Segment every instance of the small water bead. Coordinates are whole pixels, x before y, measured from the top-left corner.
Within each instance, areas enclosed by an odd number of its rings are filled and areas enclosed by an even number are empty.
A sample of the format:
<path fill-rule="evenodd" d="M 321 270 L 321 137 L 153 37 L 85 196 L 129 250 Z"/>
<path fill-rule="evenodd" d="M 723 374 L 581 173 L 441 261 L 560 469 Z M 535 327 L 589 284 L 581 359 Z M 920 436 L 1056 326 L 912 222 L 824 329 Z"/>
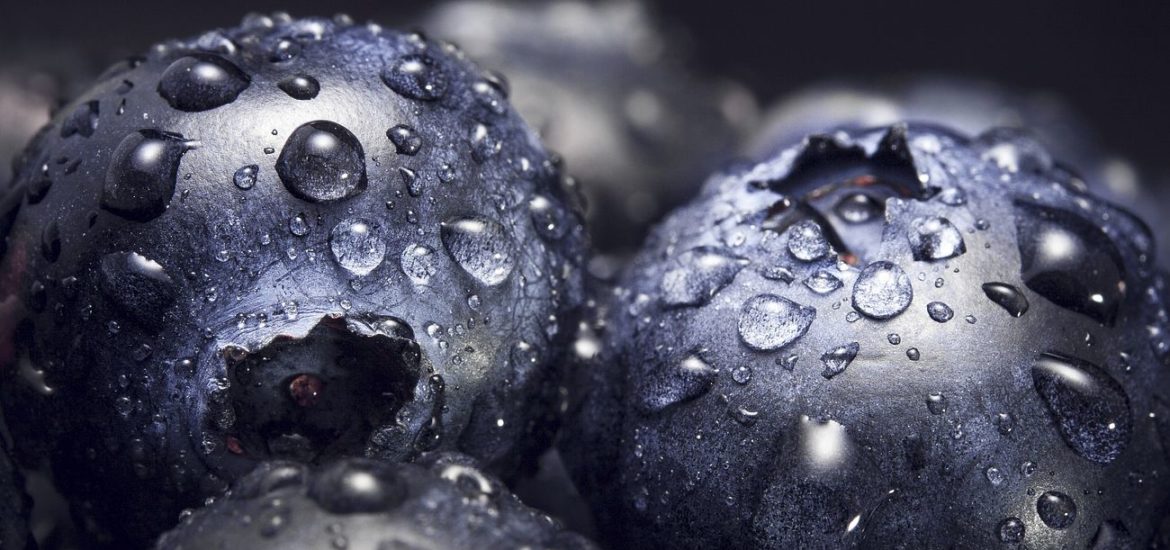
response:
<path fill-rule="evenodd" d="M 335 514 L 362 514 L 382 512 L 394 508 L 406 500 L 407 490 L 405 483 L 397 477 L 395 470 L 379 462 L 368 460 L 353 460 L 346 462 L 338 462 L 326 467 L 316 477 L 310 486 L 307 494 L 324 509 Z"/>
<path fill-rule="evenodd" d="M 309 233 L 311 229 L 304 213 L 300 213 L 289 220 L 289 229 L 292 234 L 299 237 L 303 237 Z"/>
<path fill-rule="evenodd" d="M 912 361 L 917 361 L 920 359 L 921 355 L 920 351 L 916 348 L 909 348 L 906 353 L 907 357 Z"/>
<path fill-rule="evenodd" d="M 671 306 L 696 306 L 705 304 L 718 292 L 732 282 L 738 273 L 747 265 L 748 261 L 735 255 L 725 248 L 702 246 L 687 251 L 679 255 L 664 274 L 660 285 L 663 302 Z"/>
<path fill-rule="evenodd" d="M 927 396 L 926 403 L 931 414 L 938 415 L 944 414 L 947 410 L 948 406 L 947 398 L 942 393 L 932 393 Z"/>
<path fill-rule="evenodd" d="M 233 174 L 233 182 L 238 189 L 246 190 L 251 189 L 257 181 L 259 169 L 258 165 L 253 164 L 241 167 Z"/>
<path fill-rule="evenodd" d="M 758 269 L 758 271 L 762 277 L 769 280 L 778 281 L 789 285 L 795 279 L 795 275 L 789 267 L 783 266 L 765 266 Z"/>
<path fill-rule="evenodd" d="M 815 293 L 823 295 L 831 293 L 837 290 L 843 286 L 842 281 L 831 273 L 824 270 L 819 270 L 804 281 L 804 284 Z"/>
<path fill-rule="evenodd" d="M 822 258 L 830 252 L 829 242 L 824 237 L 822 228 L 813 221 L 803 221 L 794 225 L 786 231 L 788 238 L 788 250 L 797 259 L 808 262 Z"/>
<path fill-rule="evenodd" d="M 939 201 L 948 206 L 960 206 L 967 203 L 966 194 L 962 188 L 954 187 L 949 187 L 941 191 L 938 196 Z"/>
<path fill-rule="evenodd" d="M 395 92 L 407 98 L 424 101 L 432 101 L 440 99 L 446 95 L 450 79 L 445 69 L 429 56 L 413 54 L 403 56 L 394 62 L 382 72 L 381 77 L 384 83 Z"/>
<path fill-rule="evenodd" d="M 1025 477 L 1030 477 L 1035 474 L 1039 466 L 1034 462 L 1030 461 L 1026 461 L 1021 464 L 1020 469 L 1021 474 Z"/>
<path fill-rule="evenodd" d="M 435 263 L 435 250 L 429 246 L 418 244 L 412 244 L 402 251 L 402 256 L 399 264 L 402 268 L 402 272 L 416 285 L 423 285 L 431 283 L 431 278 L 440 270 Z"/>
<path fill-rule="evenodd" d="M 284 145 L 276 164 L 277 173 L 287 189 L 298 198 L 311 202 L 326 202 L 344 199 L 360 194 L 366 189 L 367 183 L 364 152 L 358 139 L 347 129 L 331 121 L 315 121 L 301 125 L 290 136 Z"/>
<path fill-rule="evenodd" d="M 471 147 L 473 160 L 478 163 L 482 163 L 492 157 L 499 153 L 502 148 L 503 142 L 498 135 L 497 131 L 483 124 L 476 124 L 472 129 L 469 136 L 469 140 Z"/>
<path fill-rule="evenodd" d="M 173 108 L 188 112 L 196 112 L 210 110 L 233 102 L 251 83 L 249 76 L 225 58 L 211 54 L 193 54 L 175 60 L 164 71 L 159 81 L 157 91 Z"/>
<path fill-rule="evenodd" d="M 853 305 L 861 313 L 869 317 L 881 320 L 892 318 L 907 310 L 913 298 L 913 289 L 909 276 L 897 265 L 887 261 L 878 261 L 870 264 L 863 270 L 855 283 L 853 291 Z"/>
<path fill-rule="evenodd" d="M 154 219 L 165 212 L 174 194 L 181 158 L 192 146 L 179 135 L 152 130 L 139 130 L 126 136 L 114 151 L 106 175 L 102 191 L 101 204 L 104 209 L 129 220 L 144 222 Z"/>
<path fill-rule="evenodd" d="M 330 236 L 330 248 L 337 263 L 346 270 L 358 276 L 365 276 L 381 265 L 386 252 L 386 243 L 382 240 L 376 227 L 366 220 L 358 218 L 352 218 L 341 221 L 332 229 Z"/>
<path fill-rule="evenodd" d="M 1010 435 L 1014 430 L 1016 423 L 1015 417 L 1009 413 L 997 413 L 993 418 L 993 422 L 1001 435 Z"/>
<path fill-rule="evenodd" d="M 977 322 L 977 318 L 973 315 L 968 315 L 963 319 L 969 324 L 976 324 Z"/>
<path fill-rule="evenodd" d="M 566 211 L 555 202 L 544 195 L 535 195 L 528 204 L 533 226 L 542 237 L 549 240 L 557 240 L 564 236 L 569 228 Z"/>
<path fill-rule="evenodd" d="M 1030 306 L 1026 296 L 1013 286 L 1005 283 L 993 282 L 983 284 L 982 288 L 986 296 L 995 303 L 1001 306 L 1012 316 L 1018 318 L 1024 315 Z"/>
<path fill-rule="evenodd" d="M 67 138 L 76 135 L 86 138 L 91 137 L 96 130 L 100 116 L 100 103 L 95 100 L 79 104 L 70 115 L 62 122 L 61 127 L 60 134 L 62 138 Z"/>
<path fill-rule="evenodd" d="M 1001 486 L 1005 480 L 1005 474 L 998 468 L 994 466 L 990 466 L 983 472 L 988 481 L 994 486 Z"/>
<path fill-rule="evenodd" d="M 935 301 L 929 303 L 927 306 L 927 312 L 931 319 L 940 323 L 944 323 L 952 319 L 954 315 L 953 310 L 946 303 Z"/>
<path fill-rule="evenodd" d="M 416 155 L 420 150 L 423 144 L 422 138 L 414 128 L 408 125 L 403 124 L 399 124 L 387 130 L 386 134 L 396 149 L 397 154 L 401 155 L 410 156 Z"/>
<path fill-rule="evenodd" d="M 316 79 L 310 76 L 302 74 L 297 74 L 285 78 L 278 83 L 278 87 L 288 95 L 294 99 L 299 100 L 310 100 L 315 98 L 320 92 L 320 84 Z"/>
<path fill-rule="evenodd" d="M 1036 505 L 1037 513 L 1041 520 L 1049 527 L 1055 529 L 1064 529 L 1069 527 L 1075 522 L 1077 514 L 1077 507 L 1074 500 L 1066 494 L 1056 491 L 1046 491 L 1038 499 Z"/>
<path fill-rule="evenodd" d="M 899 334 L 895 333 L 890 333 L 887 337 L 888 342 L 893 345 L 899 345 L 902 340 Z"/>
<path fill-rule="evenodd" d="M 794 342 L 806 333 L 816 316 L 816 310 L 796 303 L 782 297 L 771 294 L 761 294 L 749 299 L 743 304 L 738 322 L 738 332 L 741 339 L 749 348 L 759 351 L 772 351 L 780 349 Z"/>
<path fill-rule="evenodd" d="M 510 276 L 516 265 L 516 249 L 514 241 L 505 228 L 497 222 L 481 217 L 455 219 L 442 223 L 440 229 L 441 241 L 453 260 L 466 272 L 485 285 L 492 286 L 502 283 Z"/>
<path fill-rule="evenodd" d="M 1009 517 L 1000 522 L 997 527 L 997 534 L 1000 541 L 1007 543 L 1016 543 L 1021 542 L 1025 539 L 1026 528 L 1024 522 L 1018 518 L 1014 517 Z"/>
<path fill-rule="evenodd" d="M 965 243 L 958 229 L 947 218 L 935 216 L 917 218 L 911 222 L 908 238 L 914 259 L 918 261 L 934 261 L 951 258 L 964 254 L 966 250 Z"/>
<path fill-rule="evenodd" d="M 934 287 L 937 288 L 941 288 L 945 285 L 945 281 L 942 277 L 936 279 L 934 282 Z"/>
<path fill-rule="evenodd" d="M 638 406 L 644 412 L 651 413 L 661 411 L 673 405 L 698 398 L 709 391 L 715 380 L 717 371 L 701 358 L 691 354 L 679 362 L 664 369 L 657 369 L 648 374 L 638 386 Z"/>
<path fill-rule="evenodd" d="M 838 217 L 850 224 L 862 224 L 882 217 L 884 212 L 884 205 L 876 199 L 864 193 L 856 192 L 845 196 L 835 205 L 834 210 Z"/>
<path fill-rule="evenodd" d="M 856 357 L 859 351 L 860 347 L 858 342 L 853 342 L 837 347 L 827 352 L 820 357 L 824 367 L 821 374 L 826 379 L 831 379 L 844 372 Z"/>
<path fill-rule="evenodd" d="M 732 377 L 735 382 L 742 385 L 750 382 L 752 375 L 752 370 L 749 366 L 741 365 L 732 370 Z"/>

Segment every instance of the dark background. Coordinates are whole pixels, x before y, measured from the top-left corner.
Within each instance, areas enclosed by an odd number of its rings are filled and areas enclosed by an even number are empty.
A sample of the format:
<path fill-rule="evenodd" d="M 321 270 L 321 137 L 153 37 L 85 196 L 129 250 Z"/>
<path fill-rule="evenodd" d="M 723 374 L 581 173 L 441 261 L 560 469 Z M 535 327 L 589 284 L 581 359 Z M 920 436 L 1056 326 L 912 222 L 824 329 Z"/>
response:
<path fill-rule="evenodd" d="M 1151 1 L 1119 2 L 1057 2 L 989 1 L 973 2 L 876 1 L 724 2 L 655 0 L 651 2 L 669 26 L 688 32 L 691 58 L 704 73 L 737 79 L 755 90 L 765 105 L 782 94 L 825 79 L 849 78 L 857 81 L 924 72 L 980 77 L 1026 91 L 1052 91 L 1063 97 L 1095 128 L 1107 149 L 1129 156 L 1153 176 L 1147 183 L 1165 185 L 1170 174 L 1169 142 L 1164 133 L 1170 126 L 1170 3 Z M 394 27 L 433 3 L 417 1 L 378 2 L 364 1 L 259 0 L 247 2 L 167 1 L 77 2 L 1 0 L 0 5 L 0 63 L 36 64 L 101 66 L 167 37 L 190 35 L 209 28 L 235 24 L 245 12 L 284 10 L 296 16 L 347 12 L 359 21 L 373 19 Z"/>

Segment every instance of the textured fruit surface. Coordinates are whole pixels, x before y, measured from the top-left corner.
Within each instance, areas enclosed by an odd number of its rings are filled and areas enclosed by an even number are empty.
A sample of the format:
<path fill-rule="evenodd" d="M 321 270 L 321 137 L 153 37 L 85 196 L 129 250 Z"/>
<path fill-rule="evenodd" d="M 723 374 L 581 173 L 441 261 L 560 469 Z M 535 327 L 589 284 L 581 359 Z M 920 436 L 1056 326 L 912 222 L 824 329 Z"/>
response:
<path fill-rule="evenodd" d="M 522 504 L 499 480 L 481 471 L 471 458 L 456 453 L 430 453 L 413 464 L 393 464 L 365 459 L 345 459 L 314 469 L 292 462 L 267 462 L 239 481 L 228 495 L 187 517 L 180 526 L 160 539 L 157 550 L 220 548 L 302 550 L 329 548 L 379 549 L 432 549 L 533 548 L 564 550 L 587 550 L 595 547 L 583 538 L 563 529 L 555 520 Z"/>
<path fill-rule="evenodd" d="M 562 448 L 609 541 L 629 547 L 892 548 L 995 548 L 1010 542 L 1033 548 L 1085 547 L 1097 544 L 1149 544 L 1170 496 L 1167 391 L 1169 349 L 1166 282 L 1154 269 L 1152 236 L 1139 220 L 1070 184 L 1072 177 L 1042 155 L 998 131 L 971 140 L 935 127 L 899 127 L 815 137 L 766 161 L 709 179 L 702 196 L 659 226 L 615 291 L 597 304 L 597 319 L 581 329 L 573 423 Z"/>
<path fill-rule="evenodd" d="M 8 549 L 21 550 L 34 547 L 28 526 L 30 500 L 24 490 L 24 482 L 12 460 L 2 438 L 0 438 L 0 548 Z"/>
<path fill-rule="evenodd" d="M 516 108 L 540 133 L 550 148 L 564 157 L 573 176 L 580 179 L 589 204 L 590 233 L 599 252 L 629 254 L 640 243 L 651 224 L 695 194 L 701 176 L 728 159 L 739 138 L 755 122 L 755 103 L 750 93 L 737 85 L 700 78 L 687 69 L 679 38 L 663 30 L 644 3 L 620 0 L 589 3 L 574 0 L 543 3 L 460 1 L 441 4 L 421 19 L 422 26 L 439 38 L 455 41 L 486 68 L 501 71 L 510 83 Z"/>
<path fill-rule="evenodd" d="M 50 459 L 60 486 L 100 542 L 141 545 L 176 522 L 180 511 L 218 493 L 261 460 L 282 459 L 316 463 L 352 455 L 404 461 L 425 450 L 459 449 L 482 460 L 488 470 L 507 475 L 546 446 L 559 366 L 554 353 L 578 302 L 584 238 L 576 194 L 506 100 L 507 91 L 450 45 L 347 20 L 249 16 L 241 26 L 162 44 L 109 70 L 90 90 L 65 106 L 23 154 L 17 177 L 3 199 L 0 228 L 7 250 L 0 268 L 0 298 L 11 337 L 2 339 L 4 412 L 24 459 Z"/>

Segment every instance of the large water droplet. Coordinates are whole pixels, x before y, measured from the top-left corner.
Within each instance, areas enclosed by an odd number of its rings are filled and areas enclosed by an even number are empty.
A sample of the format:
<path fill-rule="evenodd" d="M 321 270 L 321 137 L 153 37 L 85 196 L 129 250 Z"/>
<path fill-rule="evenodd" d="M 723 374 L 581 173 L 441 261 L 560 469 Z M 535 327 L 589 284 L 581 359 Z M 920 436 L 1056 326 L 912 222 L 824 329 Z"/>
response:
<path fill-rule="evenodd" d="M 379 266 L 382 262 L 386 252 L 386 244 L 381 238 L 377 229 L 368 221 L 357 218 L 351 218 L 342 221 L 333 228 L 330 235 L 330 248 L 337 263 L 346 270 L 356 275 L 361 276 L 367 275 Z"/>
<path fill-rule="evenodd" d="M 749 262 L 723 248 L 703 246 L 686 251 L 673 260 L 669 269 L 664 273 L 661 285 L 663 300 L 668 306 L 695 306 L 705 304 L 718 292 L 732 282 L 735 277 Z"/>
<path fill-rule="evenodd" d="M 1056 491 L 1045 491 L 1036 502 L 1037 513 L 1041 520 L 1049 527 L 1055 529 L 1064 529 L 1070 527 L 1075 521 L 1077 513 L 1077 508 L 1073 499 L 1066 494 Z"/>
<path fill-rule="evenodd" d="M 383 71 L 381 77 L 385 84 L 400 95 L 414 100 L 432 101 L 442 98 L 447 92 L 449 78 L 444 68 L 428 56 L 415 54 L 402 56 L 389 67 Z"/>
<path fill-rule="evenodd" d="M 246 190 L 251 189 L 255 184 L 257 180 L 259 169 L 258 165 L 253 164 L 241 167 L 233 174 L 233 182 L 238 189 Z"/>
<path fill-rule="evenodd" d="M 1132 418 L 1128 398 L 1120 384 L 1099 367 L 1082 360 L 1054 353 L 1047 353 L 1040 356 L 1033 365 L 1032 374 L 1035 388 L 1049 409 L 1065 442 L 1079 455 L 1096 463 L 1107 464 L 1118 458 L 1129 442 L 1132 426 Z"/>
<path fill-rule="evenodd" d="M 816 316 L 816 309 L 795 303 L 783 297 L 770 294 L 761 294 L 749 299 L 743 304 L 738 323 L 738 332 L 743 342 L 750 348 L 761 351 L 774 351 L 790 344 L 805 334 Z"/>
<path fill-rule="evenodd" d="M 143 222 L 156 218 L 166 210 L 174 194 L 181 157 L 190 148 L 180 135 L 151 130 L 141 130 L 127 135 L 114 151 L 106 174 L 100 205 L 105 209 L 127 219 Z"/>
<path fill-rule="evenodd" d="M 982 287 L 984 292 L 988 298 L 1005 309 L 1012 316 L 1018 318 L 1025 314 L 1029 307 L 1029 303 L 1025 295 L 1013 286 L 1005 283 L 992 282 L 983 284 Z"/>
<path fill-rule="evenodd" d="M 455 219 L 441 224 L 441 240 L 450 255 L 461 268 L 483 284 L 490 286 L 502 283 L 512 272 L 516 264 L 515 245 L 512 238 L 503 226 L 496 222 L 480 217 Z"/>
<path fill-rule="evenodd" d="M 437 271 L 433 249 L 427 246 L 418 244 L 412 244 L 403 251 L 400 261 L 401 269 L 415 284 L 424 285 L 428 284 L 431 278 Z"/>
<path fill-rule="evenodd" d="M 826 352 L 821 357 L 821 362 L 826 366 L 820 373 L 826 380 L 832 380 L 834 376 L 843 373 L 857 357 L 857 352 L 861 350 L 861 345 L 856 342 L 851 342 L 842 346 L 838 346 Z"/>
<path fill-rule="evenodd" d="M 918 218 L 911 222 L 908 238 L 914 259 L 920 261 L 932 261 L 950 258 L 961 255 L 966 252 L 965 243 L 959 231 L 950 221 L 943 217 L 931 216 Z"/>
<path fill-rule="evenodd" d="M 117 305 L 122 312 L 146 323 L 157 321 L 163 310 L 175 300 L 177 292 L 174 282 L 161 265 L 136 253 L 130 252 L 117 252 L 105 255 L 100 262 L 100 286 L 104 294 Z"/>
<path fill-rule="evenodd" d="M 708 392 L 716 379 L 717 371 L 699 357 L 692 355 L 674 365 L 654 369 L 641 379 L 639 389 L 639 405 L 643 412 L 651 413 L 661 411 L 674 404 L 692 400 Z"/>
<path fill-rule="evenodd" d="M 276 164 L 277 173 L 287 189 L 297 197 L 310 202 L 321 202 L 345 199 L 362 193 L 367 187 L 366 167 L 363 148 L 355 135 L 341 125 L 328 121 L 314 121 L 298 127 L 285 143 Z"/>
<path fill-rule="evenodd" d="M 100 108 L 98 101 L 94 100 L 82 104 L 76 107 L 69 117 L 65 119 L 62 123 L 60 135 L 65 138 L 75 135 L 79 135 L 86 138 L 92 136 L 98 125 Z"/>
<path fill-rule="evenodd" d="M 195 112 L 213 109 L 233 102 L 250 84 L 250 77 L 225 58 L 210 54 L 193 54 L 176 60 L 163 72 L 157 88 L 158 92 L 173 108 L 188 112 Z"/>
<path fill-rule="evenodd" d="M 1099 227 L 1075 214 L 1030 203 L 1018 202 L 1015 210 L 1023 277 L 1027 287 L 1061 307 L 1083 314 L 1103 324 L 1112 325 L 1125 294 L 1126 284 L 1119 253 L 1114 243 Z"/>
<path fill-rule="evenodd" d="M 853 290 L 853 305 L 860 313 L 875 319 L 890 319 L 904 312 L 913 300 L 913 290 L 910 278 L 899 266 L 887 261 L 877 261 L 868 265 L 858 277 Z"/>
<path fill-rule="evenodd" d="M 298 74 L 290 76 L 282 80 L 278 83 L 278 87 L 292 98 L 299 100 L 309 100 L 314 98 L 320 93 L 320 83 L 314 78 L 307 75 Z"/>
<path fill-rule="evenodd" d="M 830 246 L 824 236 L 822 228 L 814 222 L 805 220 L 794 225 L 787 231 L 788 239 L 788 249 L 793 256 L 802 261 L 812 261 L 822 258 L 830 252 Z"/>

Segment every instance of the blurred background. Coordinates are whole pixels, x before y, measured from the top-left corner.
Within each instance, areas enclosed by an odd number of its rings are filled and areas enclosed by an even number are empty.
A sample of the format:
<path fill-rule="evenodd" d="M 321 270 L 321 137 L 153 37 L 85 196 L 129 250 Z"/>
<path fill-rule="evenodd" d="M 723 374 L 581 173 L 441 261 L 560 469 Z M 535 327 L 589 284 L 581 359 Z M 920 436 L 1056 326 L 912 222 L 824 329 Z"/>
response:
<path fill-rule="evenodd" d="M 692 194 L 707 173 L 737 157 L 759 156 L 814 131 L 840 126 L 882 124 L 903 118 L 936 120 L 971 134 L 999 124 L 1031 127 L 1058 157 L 1084 175 L 1089 187 L 1153 220 L 1170 200 L 1170 141 L 1162 134 L 1170 124 L 1170 3 L 1138 0 L 1117 8 L 1102 2 L 995 1 L 926 3 L 907 0 L 872 2 L 715 2 L 662 0 L 587 2 L 477 2 L 256 0 L 249 2 L 18 2 L 0 2 L 0 157 L 10 157 L 62 99 L 73 94 L 107 65 L 165 39 L 236 24 L 246 12 L 287 12 L 294 16 L 348 14 L 358 23 L 371 20 L 388 27 L 420 28 L 461 45 L 470 56 L 514 81 L 513 103 L 566 159 L 569 172 L 580 178 L 595 211 L 610 213 L 614 223 L 593 233 L 600 249 L 618 259 L 639 243 L 649 223 Z M 621 264 L 604 258 L 594 271 L 604 276 Z"/>

